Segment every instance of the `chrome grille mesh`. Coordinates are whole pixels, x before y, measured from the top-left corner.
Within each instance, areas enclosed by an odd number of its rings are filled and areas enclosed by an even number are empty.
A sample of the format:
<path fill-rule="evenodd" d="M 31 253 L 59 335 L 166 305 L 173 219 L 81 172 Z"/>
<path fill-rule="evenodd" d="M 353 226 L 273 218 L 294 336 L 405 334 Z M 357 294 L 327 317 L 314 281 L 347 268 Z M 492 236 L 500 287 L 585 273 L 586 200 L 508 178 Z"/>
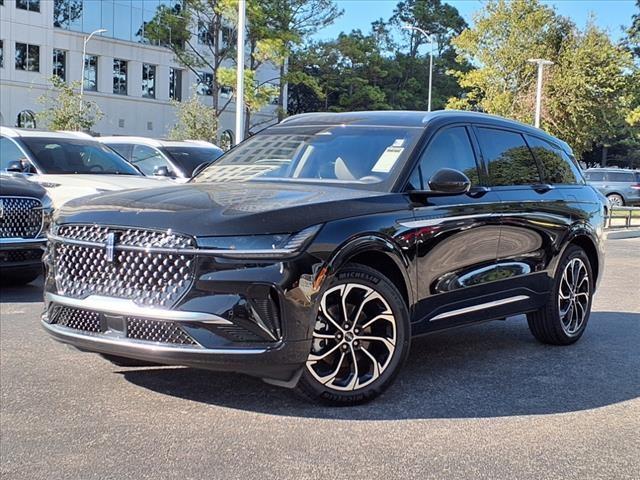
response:
<path fill-rule="evenodd" d="M 3 197 L 0 197 L 0 238 L 34 238 L 41 232 L 43 216 L 41 209 L 42 205 L 38 199 L 22 197 Z"/>
<path fill-rule="evenodd" d="M 177 324 L 173 322 L 157 321 L 134 317 L 127 317 L 127 338 L 156 342 L 186 345 L 197 345 L 193 338 L 189 335 Z"/>
<path fill-rule="evenodd" d="M 100 319 L 100 315 L 96 312 L 68 307 L 58 307 L 54 309 L 53 318 L 53 323 L 74 329 L 90 332 L 101 332 L 102 330 Z"/>
<path fill-rule="evenodd" d="M 87 246 L 57 242 L 54 246 L 54 264 L 56 284 L 60 294 L 76 298 L 85 298 L 90 295 L 97 295 L 130 299 L 139 305 L 169 308 L 175 304 L 190 287 L 194 276 L 194 261 L 192 256 L 168 253 L 159 253 L 118 249 L 118 246 L 181 248 L 193 247 L 195 243 L 191 238 L 163 232 L 84 225 L 64 225 L 57 228 L 57 235 L 64 238 L 101 243 L 106 241 L 108 233 L 115 233 L 116 249 L 112 262 L 108 258 L 106 249 L 100 246 Z"/>

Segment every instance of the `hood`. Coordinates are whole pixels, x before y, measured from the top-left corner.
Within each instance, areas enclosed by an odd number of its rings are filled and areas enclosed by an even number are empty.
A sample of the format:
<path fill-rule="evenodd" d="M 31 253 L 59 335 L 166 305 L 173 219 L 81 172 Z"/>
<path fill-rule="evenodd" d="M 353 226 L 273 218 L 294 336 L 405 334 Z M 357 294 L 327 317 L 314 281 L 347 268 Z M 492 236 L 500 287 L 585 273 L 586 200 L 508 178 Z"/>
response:
<path fill-rule="evenodd" d="M 110 175 L 88 174 L 44 174 L 27 177 L 31 182 L 39 184 L 45 188 L 52 200 L 54 208 L 58 208 L 70 200 L 104 192 L 128 189 L 153 188 L 166 183 L 172 183 L 169 179 L 148 177 L 133 175 Z"/>
<path fill-rule="evenodd" d="M 20 175 L 10 175 L 0 174 L 0 195 L 5 196 L 20 196 L 31 197 L 41 199 L 46 195 L 45 189 L 40 186 L 30 182 Z"/>
<path fill-rule="evenodd" d="M 126 226 L 156 229 L 171 229 L 177 232 L 198 236 L 267 234 L 272 233 L 294 233 L 309 226 L 337 219 L 407 208 L 408 200 L 402 195 L 326 186 L 310 185 L 273 184 L 258 182 L 242 183 L 193 183 L 142 190 L 134 190 L 100 195 L 70 202 L 59 212 L 58 223 L 94 223 L 103 225 Z"/>

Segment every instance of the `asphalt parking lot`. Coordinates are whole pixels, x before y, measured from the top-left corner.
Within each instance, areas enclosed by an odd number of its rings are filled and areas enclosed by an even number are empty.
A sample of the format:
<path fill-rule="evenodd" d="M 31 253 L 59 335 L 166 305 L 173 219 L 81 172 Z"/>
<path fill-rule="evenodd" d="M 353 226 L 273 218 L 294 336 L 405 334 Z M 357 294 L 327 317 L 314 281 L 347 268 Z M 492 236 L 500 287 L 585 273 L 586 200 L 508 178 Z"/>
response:
<path fill-rule="evenodd" d="M 640 467 L 640 239 L 609 240 L 607 268 L 585 336 L 576 346 L 562 348 L 539 345 L 530 335 L 523 317 L 433 335 L 416 341 L 407 364 L 397 383 L 381 399 L 363 407 L 334 409 L 308 404 L 288 392 L 247 377 L 179 368 L 118 368 L 97 356 L 75 352 L 47 337 L 39 325 L 41 284 L 0 291 L 0 378 L 1 396 L 0 477 L 10 479 L 229 479 L 276 478 L 563 479 L 639 479 Z"/>

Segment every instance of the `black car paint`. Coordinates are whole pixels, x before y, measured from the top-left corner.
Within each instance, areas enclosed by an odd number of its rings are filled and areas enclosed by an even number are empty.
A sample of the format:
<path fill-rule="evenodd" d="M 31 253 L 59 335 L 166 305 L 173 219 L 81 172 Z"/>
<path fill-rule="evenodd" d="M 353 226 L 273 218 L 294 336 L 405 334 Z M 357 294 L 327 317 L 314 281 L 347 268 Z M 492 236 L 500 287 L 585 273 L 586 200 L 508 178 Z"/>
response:
<path fill-rule="evenodd" d="M 51 333 L 61 340 L 87 350 L 159 362 L 246 373 L 282 383 L 295 380 L 308 355 L 318 299 L 331 278 L 348 262 L 360 262 L 381 270 L 395 283 L 410 309 L 413 336 L 475 322 L 501 318 L 541 308 L 548 296 L 560 257 L 572 241 L 581 245 L 589 255 L 595 275 L 601 277 L 604 257 L 603 242 L 604 207 L 599 196 L 591 188 L 581 185 L 491 187 L 480 151 L 480 186 L 466 194 L 451 196 L 416 196 L 406 192 L 406 182 L 421 152 L 439 129 L 453 125 L 481 125 L 505 128 L 542 137 L 570 152 L 567 145 L 536 129 L 495 117 L 468 113 L 368 112 L 361 113 L 301 115 L 283 123 L 288 127 L 308 123 L 333 125 L 343 123 L 424 126 L 424 134 L 388 193 L 313 184 L 256 181 L 230 184 L 200 183 L 100 195 L 67 204 L 58 214 L 55 222 L 137 227 L 173 231 L 197 237 L 296 232 L 312 225 L 323 224 L 318 234 L 298 257 L 284 260 L 232 260 L 200 255 L 197 259 L 197 281 L 174 309 L 185 311 L 206 311 L 252 328 L 251 299 L 269 297 L 275 301 L 281 315 L 277 340 L 264 336 L 254 344 L 268 349 L 260 355 L 193 355 L 176 352 L 135 351 L 121 345 L 97 346 L 89 339 L 71 339 L 57 332 Z M 232 348 L 239 345 L 199 325 L 191 325 L 191 331 L 208 348 Z M 443 313 L 480 304 L 488 304 L 484 309 L 433 320 Z M 492 302 L 518 296 L 527 298 L 522 301 L 492 306 Z M 48 274 L 45 291 L 56 292 L 55 280 Z"/>

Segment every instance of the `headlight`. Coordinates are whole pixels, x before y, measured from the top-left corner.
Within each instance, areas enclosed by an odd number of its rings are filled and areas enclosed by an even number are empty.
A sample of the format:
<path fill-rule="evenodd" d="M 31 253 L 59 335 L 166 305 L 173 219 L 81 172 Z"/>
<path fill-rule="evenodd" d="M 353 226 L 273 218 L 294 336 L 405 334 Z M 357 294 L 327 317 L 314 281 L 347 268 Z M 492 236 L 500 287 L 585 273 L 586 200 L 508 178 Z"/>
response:
<path fill-rule="evenodd" d="M 202 237 L 197 239 L 198 247 L 211 253 L 229 258 L 284 258 L 292 256 L 300 252 L 320 230 L 321 225 L 317 225 L 305 229 L 295 234 L 283 234 L 240 236 Z"/>
<path fill-rule="evenodd" d="M 42 210 L 42 228 L 40 236 L 46 236 L 51 224 L 54 210 L 53 209 L 51 200 L 48 196 L 44 196 L 42 200 L 42 207 L 37 207 Z"/>

